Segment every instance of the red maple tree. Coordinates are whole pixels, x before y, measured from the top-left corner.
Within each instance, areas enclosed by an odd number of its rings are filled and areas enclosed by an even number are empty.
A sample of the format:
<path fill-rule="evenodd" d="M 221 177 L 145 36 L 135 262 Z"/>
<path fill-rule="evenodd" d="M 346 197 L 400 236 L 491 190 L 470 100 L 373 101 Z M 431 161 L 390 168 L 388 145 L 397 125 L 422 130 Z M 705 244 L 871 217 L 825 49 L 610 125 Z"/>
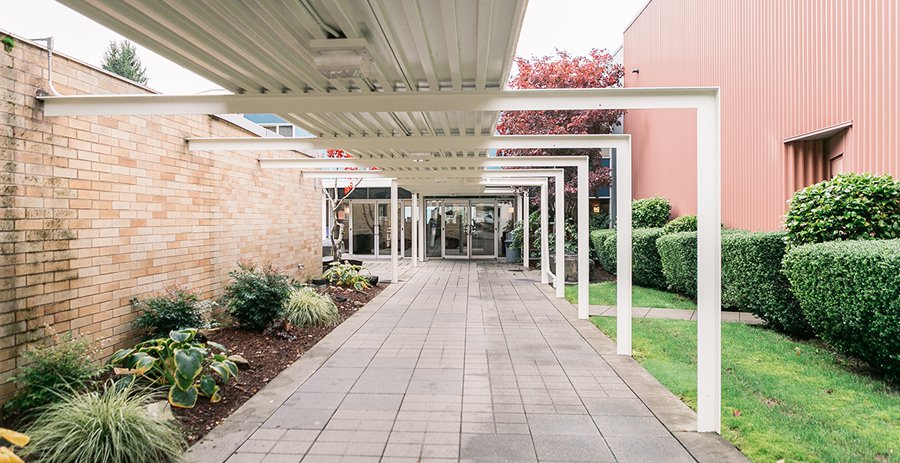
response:
<path fill-rule="evenodd" d="M 575 56 L 565 51 L 557 50 L 555 55 L 528 58 L 516 57 L 518 72 L 509 80 L 508 87 L 516 89 L 585 88 L 620 87 L 624 74 L 623 66 L 613 62 L 613 57 L 605 50 L 592 49 L 588 56 Z M 583 111 L 508 111 L 501 114 L 497 128 L 498 133 L 508 135 L 558 134 L 609 134 L 619 125 L 623 110 L 599 110 Z M 611 170 L 601 165 L 600 149 L 568 149 L 564 150 L 528 149 L 507 149 L 498 151 L 499 156 L 586 155 L 590 157 L 590 189 L 594 191 L 611 183 Z M 577 174 L 575 169 L 566 169 L 565 191 L 567 196 L 567 208 L 574 207 L 574 201 L 568 199 L 577 192 Z"/>

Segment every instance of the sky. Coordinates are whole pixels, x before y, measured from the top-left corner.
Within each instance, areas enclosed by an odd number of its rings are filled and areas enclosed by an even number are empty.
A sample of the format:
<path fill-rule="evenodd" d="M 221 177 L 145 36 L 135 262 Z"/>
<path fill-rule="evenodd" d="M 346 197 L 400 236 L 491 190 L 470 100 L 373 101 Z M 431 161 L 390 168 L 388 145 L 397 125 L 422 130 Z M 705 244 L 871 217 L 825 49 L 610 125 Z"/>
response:
<path fill-rule="evenodd" d="M 577 54 L 586 55 L 592 48 L 607 48 L 611 53 L 621 45 L 623 31 L 647 0 L 529 0 L 516 54 L 528 57 L 552 54 L 556 48 Z M 54 49 L 98 67 L 109 41 L 125 39 L 118 34 L 52 0 L 4 0 L 0 24 L 0 29 L 29 39 L 54 35 Z M 148 70 L 149 87 L 168 94 L 193 94 L 218 88 L 215 84 L 138 45 L 139 56 Z"/>

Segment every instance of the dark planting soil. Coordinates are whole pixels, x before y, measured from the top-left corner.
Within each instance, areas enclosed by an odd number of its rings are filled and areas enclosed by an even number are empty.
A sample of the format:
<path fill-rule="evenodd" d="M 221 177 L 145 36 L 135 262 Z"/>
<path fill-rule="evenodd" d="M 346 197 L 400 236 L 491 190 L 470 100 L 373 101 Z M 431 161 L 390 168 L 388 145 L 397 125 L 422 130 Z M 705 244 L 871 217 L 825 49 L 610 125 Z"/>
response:
<path fill-rule="evenodd" d="M 174 414 L 182 425 L 183 432 L 189 444 L 196 442 L 261 389 L 271 380 L 295 361 L 335 327 L 293 327 L 279 326 L 260 333 L 229 327 L 209 331 L 205 333 L 208 339 L 224 345 L 234 354 L 238 354 L 247 359 L 251 367 L 241 371 L 237 378 L 222 386 L 221 392 L 222 400 L 215 405 L 201 399 L 193 409 L 174 409 Z M 364 291 L 359 291 L 333 286 L 321 287 L 322 291 L 331 295 L 340 310 L 340 323 L 348 318 L 383 289 L 383 284 Z"/>

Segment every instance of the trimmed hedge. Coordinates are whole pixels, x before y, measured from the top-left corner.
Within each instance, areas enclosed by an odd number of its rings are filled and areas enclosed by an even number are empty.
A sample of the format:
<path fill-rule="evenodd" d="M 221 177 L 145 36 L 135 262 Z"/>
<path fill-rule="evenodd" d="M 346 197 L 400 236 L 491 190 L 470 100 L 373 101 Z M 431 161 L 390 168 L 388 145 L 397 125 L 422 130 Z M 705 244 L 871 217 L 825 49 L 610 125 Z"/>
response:
<path fill-rule="evenodd" d="M 632 256 L 633 264 L 632 271 L 634 283 L 641 286 L 665 289 L 667 285 L 665 277 L 662 272 L 660 255 L 656 245 L 657 239 L 663 236 L 663 228 L 645 228 L 633 230 L 632 239 Z"/>
<path fill-rule="evenodd" d="M 632 202 L 632 226 L 634 229 L 643 228 L 654 228 L 663 227 L 669 220 L 671 210 L 671 206 L 668 199 L 660 197 L 653 197 L 651 198 L 638 199 Z"/>
<path fill-rule="evenodd" d="M 593 256 L 597 259 L 597 263 L 604 268 L 602 264 L 602 254 L 603 244 L 606 238 L 612 235 L 615 235 L 615 229 L 600 229 L 590 231 L 590 238 Z"/>
<path fill-rule="evenodd" d="M 764 320 L 776 329 L 796 335 L 805 336 L 811 334 L 811 329 L 790 291 L 787 279 L 781 270 L 781 265 L 785 252 L 784 232 L 763 232 L 759 233 L 727 233 L 722 235 L 722 296 L 723 306 L 737 308 L 742 311 L 749 312 Z"/>
<path fill-rule="evenodd" d="M 788 233 L 788 242 L 792 245 L 808 244 L 836 240 L 867 240 L 900 238 L 900 180 L 895 181 L 890 175 L 874 176 L 870 174 L 847 173 L 813 185 L 796 192 L 791 199 L 789 209 L 785 217 L 785 227 Z"/>
<path fill-rule="evenodd" d="M 900 239 L 872 241 L 839 241 L 799 246 L 791 249 L 784 258 L 784 270 L 792 290 L 815 333 L 838 350 L 865 360 L 874 368 L 882 371 L 890 380 L 900 380 Z"/>
<path fill-rule="evenodd" d="M 674 219 L 666 224 L 663 228 L 664 234 L 668 234 L 680 232 L 693 231 L 697 231 L 697 217 L 693 215 L 686 216 L 682 216 Z"/>
<path fill-rule="evenodd" d="M 666 285 L 665 277 L 662 273 L 660 258 L 656 245 L 656 241 L 663 233 L 661 228 L 646 228 L 632 230 L 632 264 L 633 284 L 664 289 Z M 617 270 L 616 261 L 617 257 L 616 240 L 617 235 L 614 229 L 600 234 L 592 233 L 592 239 L 602 268 L 611 273 L 615 274 Z"/>
<path fill-rule="evenodd" d="M 660 256 L 662 271 L 667 283 L 667 287 L 675 292 L 695 298 L 697 290 L 697 232 L 678 232 L 680 233 L 665 234 L 657 239 L 657 246 Z M 724 242 L 726 236 L 747 233 L 739 230 L 722 230 L 722 238 Z M 727 302 L 723 298 L 723 307 L 732 307 Z"/>
<path fill-rule="evenodd" d="M 667 283 L 668 288 L 680 294 L 696 297 L 697 281 L 697 232 L 680 232 L 661 236 L 657 240 L 657 246 L 661 261 L 661 269 Z"/>

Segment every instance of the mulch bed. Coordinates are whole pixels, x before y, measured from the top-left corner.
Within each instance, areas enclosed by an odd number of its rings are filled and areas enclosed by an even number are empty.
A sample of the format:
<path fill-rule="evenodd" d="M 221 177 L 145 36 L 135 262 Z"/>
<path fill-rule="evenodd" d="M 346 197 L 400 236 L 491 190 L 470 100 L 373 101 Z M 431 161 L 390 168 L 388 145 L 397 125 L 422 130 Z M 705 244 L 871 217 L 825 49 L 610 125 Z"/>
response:
<path fill-rule="evenodd" d="M 241 330 L 233 326 L 204 332 L 208 340 L 215 341 L 227 347 L 231 353 L 241 355 L 250 363 L 249 369 L 241 371 L 237 378 L 222 386 L 221 392 L 222 400 L 215 405 L 201 399 L 193 409 L 174 409 L 174 414 L 182 426 L 183 432 L 189 444 L 195 443 L 260 390 L 270 381 L 300 357 L 335 327 L 290 327 L 280 326 L 261 333 Z M 341 323 L 384 289 L 385 285 L 378 285 L 363 292 L 334 286 L 322 287 L 323 292 L 331 295 L 338 307 Z"/>

